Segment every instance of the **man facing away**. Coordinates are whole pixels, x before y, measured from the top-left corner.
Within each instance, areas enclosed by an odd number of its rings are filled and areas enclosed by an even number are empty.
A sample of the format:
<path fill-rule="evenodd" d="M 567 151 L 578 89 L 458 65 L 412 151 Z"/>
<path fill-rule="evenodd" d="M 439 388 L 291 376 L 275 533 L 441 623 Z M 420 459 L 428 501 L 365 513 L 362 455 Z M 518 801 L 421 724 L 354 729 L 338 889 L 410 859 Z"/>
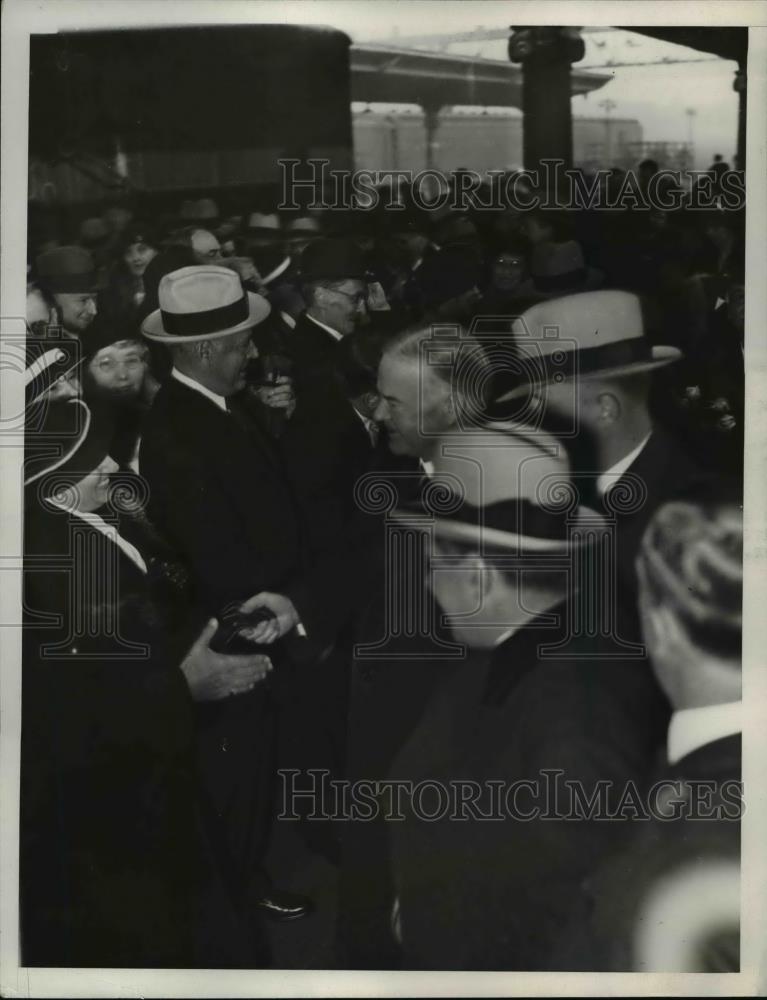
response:
<path fill-rule="evenodd" d="M 255 354 L 250 331 L 270 313 L 264 298 L 243 290 L 239 278 L 230 270 L 214 266 L 192 266 L 167 274 L 160 283 L 160 308 L 148 316 L 141 329 L 148 338 L 166 344 L 174 358 L 171 376 L 162 386 L 146 419 L 138 466 L 150 489 L 149 513 L 190 565 L 196 605 L 202 615 L 218 614 L 233 601 L 238 604 L 262 590 L 290 592 L 301 570 L 301 548 L 297 513 L 281 464 L 264 432 L 238 406 L 237 394 L 244 388 L 246 363 Z M 230 860 L 234 877 L 252 906 L 274 919 L 293 919 L 306 913 L 308 901 L 272 889 L 261 867 L 270 824 L 275 710 L 272 694 L 264 688 L 198 709 L 200 764 L 222 832 L 222 851 Z M 251 637 L 257 642 L 275 638 L 279 630 L 278 621 L 259 625 Z M 285 602 L 291 613 L 290 627 L 297 622 L 292 606 Z"/>

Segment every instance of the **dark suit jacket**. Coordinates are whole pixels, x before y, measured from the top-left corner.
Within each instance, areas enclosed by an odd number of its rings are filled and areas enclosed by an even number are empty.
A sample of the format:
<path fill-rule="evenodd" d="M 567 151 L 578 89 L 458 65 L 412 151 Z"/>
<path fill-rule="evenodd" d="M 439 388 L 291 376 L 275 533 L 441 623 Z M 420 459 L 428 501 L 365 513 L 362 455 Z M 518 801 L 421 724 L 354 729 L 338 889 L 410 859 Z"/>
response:
<path fill-rule="evenodd" d="M 676 763 L 659 769 L 654 778 L 658 792 L 649 821 L 636 821 L 625 847 L 601 865 L 599 871 L 586 881 L 579 911 L 559 944 L 562 965 L 576 971 L 664 971 L 640 967 L 634 943 L 641 908 L 656 888 L 681 869 L 703 871 L 709 863 L 723 860 L 738 863 L 740 856 L 740 819 L 741 735 L 737 734 L 703 745 Z M 712 939 L 700 948 L 700 966 L 696 971 L 739 971 L 738 927 L 720 928 L 717 940 Z M 700 815 L 693 819 L 689 814 L 698 795 Z"/>
<path fill-rule="evenodd" d="M 634 566 L 644 532 L 657 509 L 667 501 L 678 499 L 702 499 L 714 488 L 711 474 L 699 468 L 675 440 L 661 428 L 655 428 L 646 445 L 626 472 L 625 476 L 637 477 L 644 485 L 646 500 L 614 515 L 606 505 L 611 516 L 615 516 L 619 576 L 625 584 L 631 584 L 636 592 L 635 571 Z M 621 490 L 621 477 L 611 489 Z"/>
<path fill-rule="evenodd" d="M 189 563 L 197 601 L 206 614 L 215 614 L 229 601 L 247 598 L 262 590 L 285 592 L 300 570 L 301 554 L 298 520 L 293 499 L 281 463 L 270 441 L 251 420 L 246 422 L 225 411 L 201 394 L 171 377 L 161 388 L 146 419 L 140 451 L 140 471 L 150 489 L 149 510 L 153 519 Z"/>
<path fill-rule="evenodd" d="M 354 483 L 367 470 L 374 448 L 362 422 L 345 396 L 337 380 L 334 360 L 337 341 L 304 314 L 299 319 L 295 329 L 286 338 L 293 363 L 293 374 L 297 406 L 280 439 L 280 444 L 306 527 L 307 544 L 314 555 L 332 550 L 340 544 L 355 510 Z"/>
<path fill-rule="evenodd" d="M 486 782 L 538 782 L 539 795 L 521 791 L 517 801 L 521 813 L 538 805 L 542 812 L 527 821 L 502 813 L 503 819 L 450 819 L 451 811 L 429 823 L 408 810 L 404 822 L 391 822 L 395 887 L 400 900 L 405 965 L 417 968 L 544 970 L 551 968 L 551 949 L 575 904 L 582 878 L 596 867 L 607 846 L 620 834 L 621 824 L 583 818 L 541 818 L 548 806 L 553 812 L 568 812 L 568 792 L 564 793 L 557 807 L 545 792 L 545 769 L 563 771 L 558 781 L 576 781 L 588 796 L 600 781 L 609 781 L 609 801 L 613 806 L 629 780 L 643 783 L 661 733 L 650 724 L 659 694 L 645 663 L 595 657 L 603 644 L 584 638 L 572 639 L 556 660 L 542 659 L 539 647 L 563 637 L 562 626 L 551 629 L 537 620 L 495 649 L 486 672 L 460 671 L 431 706 L 392 768 L 393 777 L 438 781 L 450 789 L 455 781 L 478 782 L 483 789 L 478 808 L 482 813 L 492 810 Z M 434 794 L 424 808 L 434 809 Z"/>
<path fill-rule="evenodd" d="M 77 537 L 71 536 L 67 513 L 48 513 L 33 507 L 26 514 L 25 618 L 23 662 L 21 801 L 21 890 L 24 964 L 37 965 L 155 966 L 195 963 L 194 944 L 202 850 L 197 832 L 193 764 L 192 702 L 177 660 L 168 659 L 142 571 L 115 545 L 92 526 L 72 517 Z"/>

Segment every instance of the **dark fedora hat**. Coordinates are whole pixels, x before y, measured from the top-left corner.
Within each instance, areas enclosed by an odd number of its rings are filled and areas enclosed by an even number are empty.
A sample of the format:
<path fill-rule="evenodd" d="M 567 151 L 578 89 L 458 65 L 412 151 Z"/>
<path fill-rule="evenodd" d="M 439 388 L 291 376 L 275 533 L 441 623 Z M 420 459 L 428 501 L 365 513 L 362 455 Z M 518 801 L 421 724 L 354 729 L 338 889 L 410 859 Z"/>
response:
<path fill-rule="evenodd" d="M 98 284 L 93 257 L 89 251 L 82 246 L 72 245 L 53 248 L 39 255 L 36 261 L 36 272 L 40 284 L 51 293 L 70 293 L 79 294 L 96 292 Z"/>
<path fill-rule="evenodd" d="M 303 282 L 322 280 L 340 280 L 353 279 L 362 281 L 366 280 L 366 269 L 364 255 L 361 249 L 353 240 L 346 238 L 324 238 L 315 241 L 308 245 L 301 255 L 299 269 L 300 277 Z"/>

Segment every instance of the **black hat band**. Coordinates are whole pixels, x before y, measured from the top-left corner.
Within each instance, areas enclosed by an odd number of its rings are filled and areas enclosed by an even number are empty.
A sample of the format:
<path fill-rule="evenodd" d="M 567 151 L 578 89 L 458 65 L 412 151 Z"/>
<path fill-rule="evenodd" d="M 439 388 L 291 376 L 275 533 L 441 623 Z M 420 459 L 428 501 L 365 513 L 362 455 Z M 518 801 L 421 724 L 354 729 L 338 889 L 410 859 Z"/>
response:
<path fill-rule="evenodd" d="M 248 297 L 244 296 L 229 305 L 194 313 L 174 313 L 161 309 L 161 316 L 164 329 L 168 334 L 180 336 L 191 336 L 215 333 L 235 326 L 247 320 L 249 316 Z"/>

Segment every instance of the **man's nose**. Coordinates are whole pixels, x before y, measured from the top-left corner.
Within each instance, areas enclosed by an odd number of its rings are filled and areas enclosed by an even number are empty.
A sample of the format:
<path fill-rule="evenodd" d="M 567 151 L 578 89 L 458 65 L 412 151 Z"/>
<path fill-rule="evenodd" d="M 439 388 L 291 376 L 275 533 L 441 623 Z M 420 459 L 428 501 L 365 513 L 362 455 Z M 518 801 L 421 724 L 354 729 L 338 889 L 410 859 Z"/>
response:
<path fill-rule="evenodd" d="M 95 298 L 89 298 L 86 302 L 86 311 L 88 315 L 97 316 L 97 306 Z"/>
<path fill-rule="evenodd" d="M 247 345 L 246 356 L 246 360 L 257 358 L 259 356 L 258 351 L 255 345 L 252 340 L 249 340 Z"/>
<path fill-rule="evenodd" d="M 128 371 L 127 366 L 123 363 L 118 365 L 116 374 L 119 381 L 128 381 Z"/>
<path fill-rule="evenodd" d="M 388 407 L 385 399 L 379 398 L 378 402 L 377 402 L 372 414 L 372 419 L 377 422 L 383 422 L 388 415 Z"/>

